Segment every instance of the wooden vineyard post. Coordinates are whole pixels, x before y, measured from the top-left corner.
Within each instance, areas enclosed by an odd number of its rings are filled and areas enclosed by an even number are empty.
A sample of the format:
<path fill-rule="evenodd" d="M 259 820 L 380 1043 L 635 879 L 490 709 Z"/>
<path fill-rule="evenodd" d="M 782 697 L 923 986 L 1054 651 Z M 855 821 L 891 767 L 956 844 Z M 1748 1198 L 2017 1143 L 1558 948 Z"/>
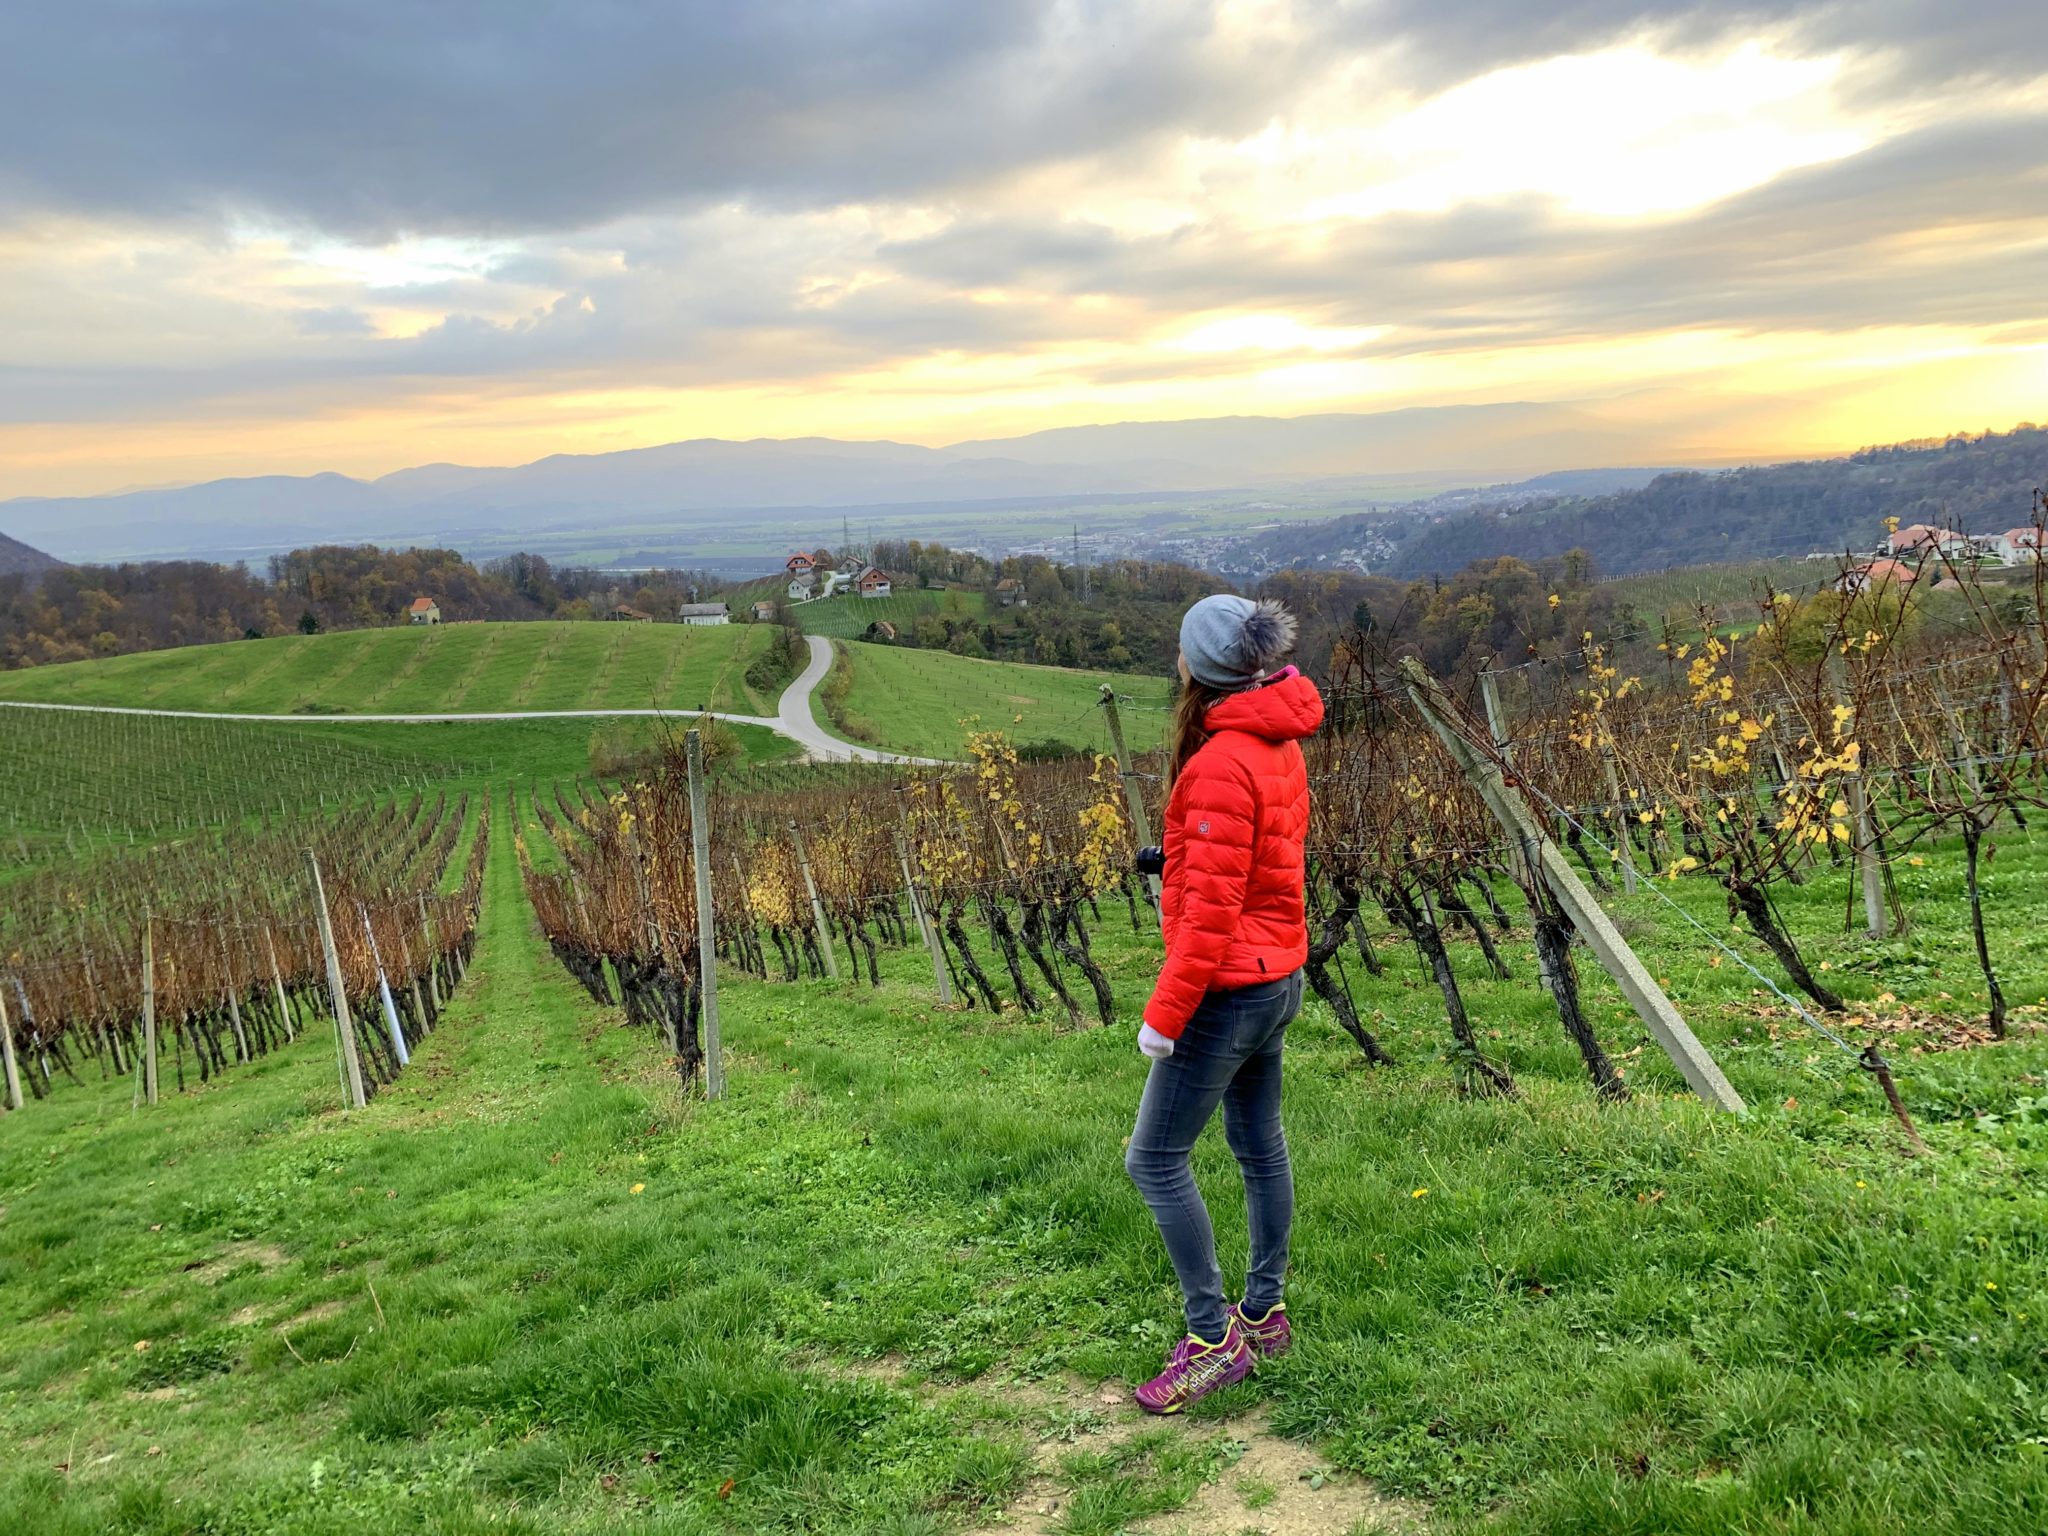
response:
<path fill-rule="evenodd" d="M 693 728 L 685 733 L 685 749 L 691 816 L 692 858 L 696 897 L 700 980 L 702 1049 L 706 1060 L 706 1100 L 717 1100 L 723 1095 L 724 1079 L 717 994 L 715 916 L 712 897 L 708 816 L 700 731 Z"/>
<path fill-rule="evenodd" d="M 839 972 L 827 920 L 812 872 L 803 838 L 796 822 L 792 818 L 788 825 L 795 853 L 808 894 L 818 941 L 823 953 L 828 977 L 835 981 L 839 979 Z"/>
<path fill-rule="evenodd" d="M 1152 833 L 1148 815 L 1126 744 L 1114 687 L 1108 683 L 1100 686 L 1100 706 L 1104 712 L 1137 844 L 1141 847 L 1152 846 Z M 1161 898 L 1160 880 L 1156 875 L 1147 874 L 1143 878 L 1157 917 Z"/>
<path fill-rule="evenodd" d="M 322 945 L 338 1037 L 338 1047 L 344 1093 L 349 1107 L 362 1109 L 367 1102 L 341 965 L 334 937 L 320 870 L 315 853 L 309 847 L 306 851 L 314 887 L 316 920 Z"/>
<path fill-rule="evenodd" d="M 952 1007 L 956 1000 L 951 979 L 935 929 L 919 895 L 903 834 L 899 828 L 896 837 L 896 846 L 913 914 L 934 968 L 935 982 L 940 1006 Z"/>
<path fill-rule="evenodd" d="M 158 1045 L 156 1021 L 154 948 L 153 943 L 153 913 L 145 906 L 142 969 L 143 1053 L 141 1068 L 141 1082 L 144 1098 L 149 1105 L 158 1103 Z"/>
<path fill-rule="evenodd" d="M 1716 1107 L 1737 1114 L 1746 1114 L 1746 1105 L 1666 995 L 1571 868 L 1566 857 L 1503 778 L 1497 765 L 1463 736 L 1450 719 L 1440 687 L 1418 660 L 1409 656 L 1399 664 L 1413 702 L 1501 824 L 1511 845 L 1524 849 L 1529 862 L 1623 992 L 1647 1028 L 1699 1096 Z"/>
<path fill-rule="evenodd" d="M 5 1000 L 4 987 L 0 987 L 0 1068 L 4 1068 L 5 1106 L 10 1111 L 19 1110 L 24 1106 L 12 1028 Z"/>
<path fill-rule="evenodd" d="M 359 913 L 370 948 L 376 973 L 380 996 L 397 1062 L 400 1067 L 409 1066 L 409 1053 L 391 991 L 372 923 L 365 905 L 359 902 Z"/>
<path fill-rule="evenodd" d="M 1853 846 L 1869 937 L 1882 938 L 1890 931 L 1881 869 L 1870 816 L 1867 781 L 1860 768 L 1846 775 L 1846 795 L 1852 815 Z M 1857 725 L 1847 691 L 1841 657 L 1834 656 L 1829 659 L 1829 673 L 1838 710 L 1847 710 L 1851 713 L 1841 716 L 1845 733 L 1854 742 Z"/>

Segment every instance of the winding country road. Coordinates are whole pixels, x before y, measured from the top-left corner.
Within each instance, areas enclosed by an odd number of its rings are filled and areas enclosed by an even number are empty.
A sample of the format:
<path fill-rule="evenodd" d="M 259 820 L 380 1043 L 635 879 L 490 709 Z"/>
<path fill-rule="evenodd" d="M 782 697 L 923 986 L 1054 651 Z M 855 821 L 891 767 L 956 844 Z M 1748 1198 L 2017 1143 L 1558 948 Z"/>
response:
<path fill-rule="evenodd" d="M 9 700 L 0 700 L 0 708 L 41 710 L 167 718 L 302 724 L 405 723 L 444 723 L 632 717 L 674 718 L 698 714 L 694 711 L 629 708 L 415 714 L 260 714 Z M 765 717 L 717 711 L 702 712 L 715 720 L 767 729 L 799 744 L 811 760 L 922 764 L 932 762 L 838 740 L 817 723 L 812 711 L 813 694 L 834 663 L 832 642 L 819 636 L 808 636 L 809 659 L 803 671 L 779 697 L 777 716 Z"/>

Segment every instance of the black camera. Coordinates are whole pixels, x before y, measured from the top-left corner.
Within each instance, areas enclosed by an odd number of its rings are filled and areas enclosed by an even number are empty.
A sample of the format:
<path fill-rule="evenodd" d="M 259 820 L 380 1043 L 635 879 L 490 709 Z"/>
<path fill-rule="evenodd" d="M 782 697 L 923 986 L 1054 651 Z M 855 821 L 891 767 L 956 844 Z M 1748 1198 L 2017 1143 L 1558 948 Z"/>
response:
<path fill-rule="evenodd" d="M 1138 848 L 1134 863 L 1136 872 L 1142 876 L 1159 877 L 1164 875 L 1166 861 L 1163 848 L 1159 846 L 1147 846 Z"/>

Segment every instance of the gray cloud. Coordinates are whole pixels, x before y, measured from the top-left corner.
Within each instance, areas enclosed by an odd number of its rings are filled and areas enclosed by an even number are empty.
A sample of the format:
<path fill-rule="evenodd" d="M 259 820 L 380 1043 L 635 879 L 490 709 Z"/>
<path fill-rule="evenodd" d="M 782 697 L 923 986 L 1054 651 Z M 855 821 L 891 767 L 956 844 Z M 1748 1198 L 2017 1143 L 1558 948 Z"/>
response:
<path fill-rule="evenodd" d="M 179 0 L 79 0 L 0 10 L 0 197 L 18 206 L 151 215 L 234 209 L 371 239 L 406 232 L 517 233 L 591 225 L 645 209 L 740 197 L 767 206 L 809 206 L 936 189 L 1067 154 L 1106 152 L 1171 128 L 1239 129 L 1256 124 L 1288 79 L 1289 59 L 1227 57 L 1199 0 L 1049 7 L 1026 0 L 446 0 Z"/>
<path fill-rule="evenodd" d="M 232 211 L 374 241 L 401 232 L 519 234 L 586 227 L 640 212 L 730 199 L 786 209 L 882 198 L 940 197 L 1046 161 L 1129 155 L 1165 135 L 1249 133 L 1286 105 L 1305 77 L 1348 55 L 1382 59 L 1387 89 L 1426 92 L 1499 65 L 1651 32 L 1674 47 L 1782 25 L 1813 48 L 1894 52 L 1923 83 L 1959 75 L 2005 79 L 2038 73 L 2048 53 L 2048 8 L 2033 0 L 1745 0 L 1564 0 L 1298 0 L 1287 39 L 1235 48 L 1218 31 L 1213 0 L 567 0 L 79 0 L 31 3 L 0 7 L 0 207 L 156 217 Z M 1890 73 L 1870 76 L 1870 89 L 1894 88 Z"/>

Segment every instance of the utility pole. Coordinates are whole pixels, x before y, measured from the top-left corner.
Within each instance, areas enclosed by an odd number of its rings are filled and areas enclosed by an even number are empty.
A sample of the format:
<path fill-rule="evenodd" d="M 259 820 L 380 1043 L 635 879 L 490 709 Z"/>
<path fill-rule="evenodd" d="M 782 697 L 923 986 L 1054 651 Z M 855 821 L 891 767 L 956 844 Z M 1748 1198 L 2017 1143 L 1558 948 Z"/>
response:
<path fill-rule="evenodd" d="M 685 746 L 691 817 L 692 856 L 696 895 L 703 1049 L 706 1065 L 706 1098 L 714 1101 L 722 1097 L 724 1081 L 717 993 L 715 926 L 711 886 L 709 828 L 700 731 L 694 728 L 686 731 Z"/>
<path fill-rule="evenodd" d="M 1100 686 L 1101 701 L 1125 793 L 1136 841 L 1139 847 L 1151 846 L 1152 833 L 1143 795 L 1132 767 L 1122 728 L 1116 696 L 1112 685 L 1104 684 Z M 1160 883 L 1158 877 L 1147 874 L 1144 878 L 1156 915 L 1160 908 Z"/>

